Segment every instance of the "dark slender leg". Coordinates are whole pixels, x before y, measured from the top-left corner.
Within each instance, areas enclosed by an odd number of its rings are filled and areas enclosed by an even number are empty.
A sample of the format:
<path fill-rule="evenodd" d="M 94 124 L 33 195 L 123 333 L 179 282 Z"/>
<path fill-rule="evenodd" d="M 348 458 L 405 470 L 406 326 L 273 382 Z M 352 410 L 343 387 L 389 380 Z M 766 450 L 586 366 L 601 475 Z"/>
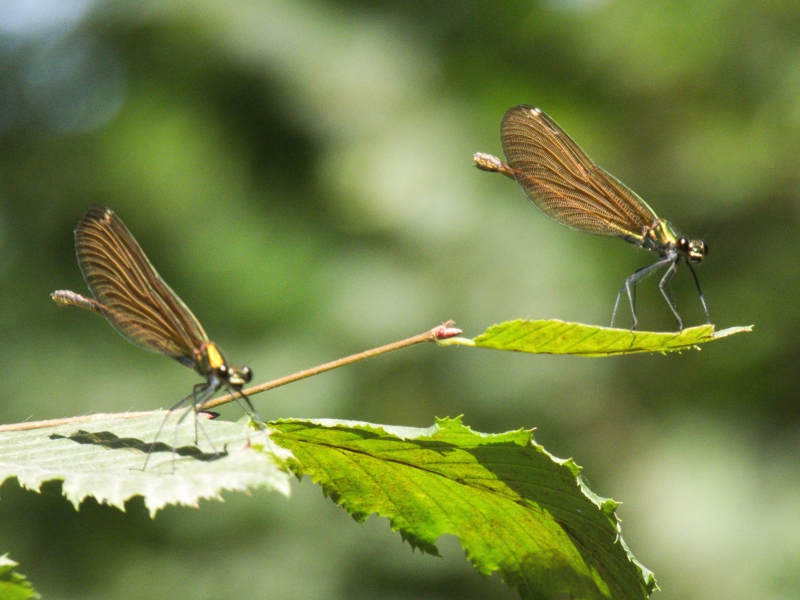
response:
<path fill-rule="evenodd" d="M 682 324 L 682 320 L 677 311 L 675 303 L 671 296 L 668 288 L 669 284 L 677 269 L 680 259 L 676 259 L 670 266 L 662 278 L 659 284 L 659 288 L 663 296 L 666 300 L 678 323 L 678 331 L 682 331 L 683 327 Z"/>
<path fill-rule="evenodd" d="M 264 429 L 265 426 L 258 413 L 247 396 L 240 391 L 242 390 L 231 387 L 226 388 L 234 397 L 242 409 L 254 423 L 255 422 L 259 429 Z M 243 399 L 244 405 L 242 402 Z M 239 395 L 241 399 L 240 401 Z"/>
<path fill-rule="evenodd" d="M 267 428 L 260 417 L 247 395 L 243 394 L 240 389 L 236 389 L 229 386 L 226 388 L 234 397 L 239 405 L 242 409 L 264 434 L 265 438 L 268 438 Z M 241 401 L 237 395 L 241 396 Z"/>
<path fill-rule="evenodd" d="M 635 308 L 636 302 L 637 280 L 633 281 L 628 288 L 626 281 L 626 288 L 628 296 L 631 309 L 632 317 L 633 321 L 632 330 L 635 329 L 638 321 L 636 317 Z"/>
<path fill-rule="evenodd" d="M 199 419 L 197 413 L 197 407 L 201 405 L 214 396 L 221 386 L 218 381 L 213 380 L 208 383 L 204 389 L 194 396 L 191 406 L 186 409 L 176 423 L 172 446 L 173 460 L 172 469 L 174 474 L 175 455 L 177 444 L 177 438 L 179 427 L 183 421 L 190 413 L 194 413 L 195 437 L 194 444 L 198 444 L 197 430 L 199 426 L 200 431 L 206 439 L 211 447 L 215 455 L 219 454 L 211 438 L 207 433 Z"/>
<path fill-rule="evenodd" d="M 626 287 L 623 285 L 618 292 L 615 303 L 612 313 L 612 317 L 610 327 L 613 328 L 616 315 L 620 299 L 622 294 Z"/>
<path fill-rule="evenodd" d="M 202 435 L 204 435 L 215 453 L 218 453 L 212 440 L 203 427 L 202 423 L 200 423 L 196 414 L 196 407 L 201 405 L 214 395 L 218 390 L 220 386 L 218 382 L 208 382 L 195 385 L 191 394 L 169 409 L 168 413 L 162 422 L 151 445 L 142 470 L 145 470 L 154 447 L 167 421 L 172 414 L 174 412 L 186 404 L 191 404 L 178 419 L 173 436 L 172 449 L 172 470 L 174 474 L 175 456 L 177 445 L 177 438 L 179 427 L 181 424 L 190 413 L 195 412 L 195 446 L 198 442 L 198 426 Z"/>
<path fill-rule="evenodd" d="M 197 384 L 194 388 L 190 405 L 180 416 L 177 421 L 174 428 L 172 444 L 172 472 L 174 475 L 175 467 L 177 444 L 177 438 L 180 426 L 190 412 L 193 412 L 198 400 L 204 401 L 215 393 L 215 391 L 210 384 Z M 195 414 L 195 446 L 198 442 L 197 437 L 197 418 Z M 171 414 L 175 409 L 174 408 L 170 410 Z"/>
<path fill-rule="evenodd" d="M 195 429 L 198 429 L 202 435 L 206 439 L 212 450 L 215 456 L 219 456 L 220 452 L 217 449 L 212 439 L 206 430 L 197 412 L 196 408 L 199 404 L 208 400 L 212 397 L 217 390 L 212 391 L 214 392 L 209 393 L 203 398 L 200 399 L 200 403 L 194 405 L 185 411 L 185 416 L 192 412 L 194 413 Z M 177 442 L 177 434 L 181 419 L 176 427 L 175 438 Z M 173 444 L 173 459 L 175 451 L 176 444 Z M 197 437 L 195 441 L 195 446 L 198 446 Z M 174 463 L 173 465 L 173 472 L 174 470 Z"/>
<path fill-rule="evenodd" d="M 700 287 L 699 282 L 694 269 L 688 260 L 686 263 L 690 270 L 694 279 L 695 284 L 705 312 L 707 319 L 707 324 L 711 324 L 710 319 L 709 311 L 708 311 L 705 299 Z"/>
<path fill-rule="evenodd" d="M 620 298 L 623 292 L 626 291 L 628 296 L 632 314 L 633 324 L 631 330 L 635 330 L 638 323 L 635 312 L 635 286 L 641 279 L 645 278 L 662 267 L 676 260 L 674 256 L 667 256 L 652 264 L 638 270 L 628 278 L 627 278 L 623 287 L 619 290 L 612 315 L 611 327 L 612 327 L 616 314 Z"/>
<path fill-rule="evenodd" d="M 198 394 L 203 395 L 210 387 L 208 383 L 198 383 L 193 388 L 193 392 L 170 408 L 159 428 L 154 439 L 149 448 L 145 462 L 141 470 L 145 470 L 149 460 L 150 456 L 154 449 L 156 443 L 167 421 L 174 411 L 180 408 L 191 401 L 192 405 L 198 396 Z M 173 445 L 173 454 L 174 452 L 174 443 Z M 186 416 L 184 415 L 181 420 Z"/>

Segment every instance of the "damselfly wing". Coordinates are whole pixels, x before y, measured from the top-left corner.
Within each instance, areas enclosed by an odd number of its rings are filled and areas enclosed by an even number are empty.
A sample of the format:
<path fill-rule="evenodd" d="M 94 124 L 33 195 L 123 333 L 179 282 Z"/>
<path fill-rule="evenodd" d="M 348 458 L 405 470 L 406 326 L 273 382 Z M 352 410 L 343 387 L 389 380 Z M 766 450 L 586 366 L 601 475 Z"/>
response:
<path fill-rule="evenodd" d="M 139 347 L 166 355 L 191 368 L 205 378 L 205 382 L 195 385 L 193 392 L 170 409 L 170 413 L 189 404 L 189 409 L 179 418 L 179 424 L 191 410 L 196 411 L 219 390 L 224 389 L 233 395 L 242 408 L 259 427 L 263 427 L 261 420 L 242 388 L 253 377 L 249 367 L 231 367 L 215 343 L 210 340 L 196 317 L 159 275 L 121 219 L 110 209 L 94 205 L 84 213 L 75 230 L 76 251 L 80 268 L 94 299 L 66 290 L 55 291 L 51 296 L 59 305 L 85 308 L 105 317 L 121 335 Z M 151 446 L 151 450 L 163 427 L 163 423 Z"/>
<path fill-rule="evenodd" d="M 678 236 L 667 221 L 659 218 L 646 202 L 614 177 L 595 164 L 565 132 L 540 109 L 526 105 L 518 105 L 506 111 L 501 124 L 501 140 L 507 163 L 491 155 L 476 153 L 473 159 L 479 169 L 500 173 L 515 180 L 540 211 L 552 219 L 573 229 L 604 236 L 618 237 L 637 246 L 656 252 L 660 257 L 658 261 L 637 271 L 627 279 L 617 295 L 611 322 L 612 328 L 622 292 L 627 292 L 633 318 L 633 330 L 637 325 L 635 306 L 635 291 L 637 282 L 662 268 L 668 268 L 659 283 L 659 288 L 677 321 L 679 330 L 683 330 L 683 323 L 669 290 L 669 284 L 681 263 L 686 263 L 691 272 L 709 324 L 709 313 L 692 263 L 700 263 L 708 252 L 708 246 L 702 241 Z"/>

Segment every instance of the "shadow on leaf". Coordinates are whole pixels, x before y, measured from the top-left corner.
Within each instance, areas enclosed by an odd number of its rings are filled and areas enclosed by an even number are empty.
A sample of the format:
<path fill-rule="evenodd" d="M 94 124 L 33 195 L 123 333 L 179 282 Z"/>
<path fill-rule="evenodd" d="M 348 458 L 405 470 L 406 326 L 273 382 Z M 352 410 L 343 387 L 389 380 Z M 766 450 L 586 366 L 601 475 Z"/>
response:
<path fill-rule="evenodd" d="M 97 445 L 110 449 L 133 449 L 144 453 L 167 452 L 205 462 L 210 462 L 223 458 L 228 455 L 227 451 L 207 453 L 202 451 L 195 445 L 174 448 L 162 442 L 151 443 L 135 438 L 122 438 L 109 431 L 93 432 L 80 430 L 68 436 L 57 434 L 52 434 L 49 439 L 66 439 L 81 444 Z"/>

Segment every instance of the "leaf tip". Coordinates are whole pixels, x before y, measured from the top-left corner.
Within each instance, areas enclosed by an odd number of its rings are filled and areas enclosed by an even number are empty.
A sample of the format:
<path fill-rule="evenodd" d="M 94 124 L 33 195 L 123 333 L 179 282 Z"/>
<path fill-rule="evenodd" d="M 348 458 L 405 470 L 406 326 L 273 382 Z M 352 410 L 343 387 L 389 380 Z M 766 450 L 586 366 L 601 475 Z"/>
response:
<path fill-rule="evenodd" d="M 602 501 L 601 507 L 605 514 L 609 516 L 614 515 L 616 510 L 622 503 L 609 498 Z"/>
<path fill-rule="evenodd" d="M 399 529 L 402 541 L 409 543 L 413 550 L 419 550 L 423 553 L 438 557 L 442 557 L 436 545 L 421 538 L 403 529 Z"/>
<path fill-rule="evenodd" d="M 574 461 L 573 458 L 569 458 L 562 461 L 561 464 L 569 469 L 575 477 L 580 477 L 581 471 L 584 469 Z"/>
<path fill-rule="evenodd" d="M 464 414 L 453 417 L 436 417 L 436 425 L 440 428 L 461 428 L 465 427 L 462 420 Z"/>

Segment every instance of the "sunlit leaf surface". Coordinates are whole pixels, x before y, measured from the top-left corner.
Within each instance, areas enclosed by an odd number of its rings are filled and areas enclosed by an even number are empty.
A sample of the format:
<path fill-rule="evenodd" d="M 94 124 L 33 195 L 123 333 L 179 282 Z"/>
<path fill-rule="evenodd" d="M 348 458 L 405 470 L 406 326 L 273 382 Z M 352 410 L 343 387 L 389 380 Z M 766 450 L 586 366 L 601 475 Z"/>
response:
<path fill-rule="evenodd" d="M 598 497 L 587 488 L 580 475 L 580 468 L 571 460 L 557 459 L 534 442 L 531 431 L 521 430 L 494 435 L 476 433 L 457 420 L 442 419 L 426 430 L 352 422 L 287 420 L 272 423 L 275 442 L 291 449 L 296 459 L 289 463 L 298 476 L 307 475 L 360 523 L 373 513 L 389 518 L 392 528 L 415 548 L 437 555 L 436 540 L 443 534 L 457 535 L 470 561 L 484 576 L 499 571 L 507 585 L 516 588 L 523 598 L 646 598 L 655 586 L 654 576 L 634 559 L 621 539 L 615 501 Z"/>
<path fill-rule="evenodd" d="M 0 597 L 4 600 L 28 600 L 37 599 L 41 597 L 33 588 L 31 584 L 24 575 L 19 574 L 15 569 L 18 565 L 18 563 L 9 558 L 7 554 L 0 556 Z"/>
<path fill-rule="evenodd" d="M 705 325 L 689 328 L 674 333 L 635 331 L 564 322 L 559 320 L 514 320 L 494 325 L 474 339 L 456 338 L 440 341 L 439 345 L 461 345 L 533 353 L 582 355 L 587 356 L 606 356 L 637 353 L 678 351 L 693 348 L 700 344 L 726 337 L 738 333 L 751 331 L 751 327 L 733 327 L 716 332 L 713 325 Z"/>
<path fill-rule="evenodd" d="M 38 490 L 45 481 L 63 480 L 63 493 L 77 508 L 86 497 L 123 509 L 126 501 L 134 496 L 142 496 L 151 516 L 168 504 L 197 506 L 200 499 L 220 499 L 222 490 L 243 491 L 259 487 L 276 490 L 289 495 L 289 477 L 283 465 L 290 454 L 272 443 L 266 433 L 250 428 L 245 420 L 236 423 L 202 420 L 199 444 L 195 445 L 193 418 L 187 418 L 177 430 L 173 418 L 167 422 L 145 470 L 141 470 L 152 441 L 166 414 L 161 411 L 148 416 L 131 419 L 112 416 L 99 420 L 28 431 L 0 432 L 0 482 L 15 476 L 23 487 Z"/>

